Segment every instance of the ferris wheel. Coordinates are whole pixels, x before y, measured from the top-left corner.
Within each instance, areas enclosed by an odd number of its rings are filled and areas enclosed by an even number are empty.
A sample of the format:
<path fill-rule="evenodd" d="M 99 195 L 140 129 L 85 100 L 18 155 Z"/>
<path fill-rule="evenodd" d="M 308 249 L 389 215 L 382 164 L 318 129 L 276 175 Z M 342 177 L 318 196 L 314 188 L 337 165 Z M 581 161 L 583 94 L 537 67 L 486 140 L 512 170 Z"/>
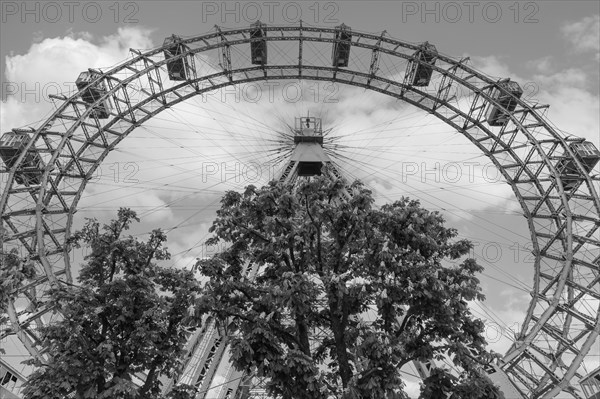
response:
<path fill-rule="evenodd" d="M 469 141 L 476 151 L 489 159 L 510 186 L 527 222 L 533 256 L 533 283 L 524 321 L 498 367 L 523 398 L 550 398 L 560 394 L 580 398 L 576 384 L 585 377 L 584 358 L 599 343 L 600 327 L 600 176 L 594 172 L 600 153 L 591 142 L 559 132 L 544 116 L 545 107 L 524 100 L 522 86 L 508 78 L 494 79 L 470 66 L 468 59 L 458 59 L 441 54 L 431 43 L 411 44 L 382 34 L 376 35 L 356 31 L 343 24 L 334 28 L 307 26 L 268 26 L 258 22 L 248 27 L 214 32 L 192 37 L 169 36 L 160 47 L 144 51 L 132 50 L 131 58 L 111 68 L 84 71 L 76 79 L 77 92 L 54 96 L 56 110 L 35 129 L 14 129 L 1 137 L 0 154 L 5 164 L 1 174 L 7 178 L 0 202 L 3 252 L 16 248 L 26 252 L 35 263 L 38 276 L 24 283 L 5 309 L 11 328 L 0 332 L 0 339 L 15 334 L 31 356 L 41 357 L 37 328 L 57 317 L 46 304 L 47 289 L 73 280 L 69 241 L 83 193 L 113 149 L 128 147 L 120 143 L 136 129 L 146 131 L 167 112 L 216 90 L 257 82 L 326 82 L 371 91 L 430 114 Z M 291 137 L 284 132 L 267 139 L 265 123 L 257 120 L 249 129 L 263 129 L 263 141 L 249 151 L 269 153 L 273 160 L 283 160 L 291 154 L 290 147 L 280 144 Z M 337 144 L 324 133 L 324 149 L 334 154 Z M 237 115 L 224 113 L 212 118 L 235 119 Z M 184 128 L 195 129 L 182 117 L 178 119 Z M 246 137 L 239 137 L 242 147 L 251 148 Z"/>

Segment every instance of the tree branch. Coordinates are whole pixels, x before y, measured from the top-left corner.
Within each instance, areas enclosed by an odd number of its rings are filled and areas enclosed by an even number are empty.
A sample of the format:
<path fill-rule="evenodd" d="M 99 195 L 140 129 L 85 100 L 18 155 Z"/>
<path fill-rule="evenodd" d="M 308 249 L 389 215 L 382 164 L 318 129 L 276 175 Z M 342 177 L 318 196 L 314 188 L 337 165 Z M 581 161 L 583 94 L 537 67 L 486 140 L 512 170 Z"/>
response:
<path fill-rule="evenodd" d="M 234 218 L 230 218 L 231 222 L 237 227 L 239 227 L 255 235 L 259 238 L 266 242 L 270 242 L 270 240 L 265 237 L 261 234 L 255 230 L 247 227 L 233 219 Z"/>
<path fill-rule="evenodd" d="M 300 348 L 301 346 L 296 337 L 277 325 L 272 323 L 267 323 L 269 327 L 271 327 L 282 335 L 282 338 L 287 338 L 288 344 L 290 347 L 296 348 Z M 248 322 L 252 324 L 256 324 L 256 320 L 241 314 L 229 311 L 225 309 L 221 309 L 218 311 L 222 314 L 223 312 L 227 316 L 235 317 Z M 290 341 L 294 345 L 289 345 Z"/>

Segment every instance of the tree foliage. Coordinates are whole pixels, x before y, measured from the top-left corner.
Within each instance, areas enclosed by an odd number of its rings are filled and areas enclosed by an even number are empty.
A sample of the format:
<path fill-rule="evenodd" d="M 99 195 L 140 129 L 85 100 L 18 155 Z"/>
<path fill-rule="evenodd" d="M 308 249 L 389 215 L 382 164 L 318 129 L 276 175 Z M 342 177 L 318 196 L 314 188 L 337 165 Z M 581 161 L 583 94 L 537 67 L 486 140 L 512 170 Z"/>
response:
<path fill-rule="evenodd" d="M 160 398 L 160 375 L 171 377 L 181 368 L 181 359 L 189 330 L 198 323 L 188 315 L 189 306 L 201 292 L 201 286 L 190 271 L 159 266 L 156 262 L 169 259 L 169 254 L 164 247 L 166 236 L 162 231 L 154 229 L 145 243 L 123 234 L 137 218 L 135 212 L 122 208 L 118 213 L 118 218 L 102 228 L 96 220 L 89 220 L 83 229 L 72 236 L 76 246 L 82 243 L 91 247 L 91 254 L 87 256 L 79 276 L 79 286 L 64 285 L 51 291 L 51 303 L 62 315 L 62 320 L 41 329 L 43 349 L 51 356 L 47 364 L 35 363 L 39 368 L 30 376 L 23 393 L 26 399 L 44 398 L 51 399 L 61 398 L 75 391 L 75 398 Z M 177 398 L 194 397 L 182 395 L 179 391 Z M 135 384 L 136 377 L 141 379 L 141 384 Z"/>
<path fill-rule="evenodd" d="M 198 309 L 209 309 L 229 330 L 233 363 L 239 369 L 267 379 L 270 394 L 285 398 L 405 398 L 403 378 L 400 368 L 408 362 L 450 357 L 463 374 L 454 376 L 444 369 L 434 369 L 422 387 L 422 398 L 446 398 L 446 392 L 462 398 L 499 397 L 498 391 L 481 371 L 481 366 L 494 357 L 485 350 L 482 321 L 471 316 L 467 301 L 484 299 L 475 275 L 483 269 L 472 259 L 463 259 L 472 247 L 470 241 L 456 240 L 457 230 L 444 227 L 442 215 L 422 208 L 418 202 L 405 198 L 377 209 L 370 192 L 359 181 L 351 184 L 325 177 L 316 177 L 292 187 L 273 182 L 261 189 L 249 185 L 244 193 L 227 192 L 211 230 L 215 235 L 206 243 L 226 242 L 230 247 L 221 253 L 197 263 L 198 269 L 210 279 L 205 288 L 207 292 L 198 303 Z"/>
<path fill-rule="evenodd" d="M 5 329 L 9 322 L 9 318 L 5 313 L 10 300 L 13 299 L 18 289 L 22 286 L 24 282 L 35 277 L 36 273 L 35 267 L 30 260 L 21 258 L 18 253 L 17 249 L 14 248 L 6 253 L 0 253 L 0 308 L 2 312 L 0 315 L 0 325 Z M 0 354 L 5 353 L 4 349 L 0 346 Z M 5 234 L 0 228 L 0 235 Z M 2 241 L 3 237 L 0 237 L 0 242 Z M 0 333 L 4 332 L 2 329 Z"/>

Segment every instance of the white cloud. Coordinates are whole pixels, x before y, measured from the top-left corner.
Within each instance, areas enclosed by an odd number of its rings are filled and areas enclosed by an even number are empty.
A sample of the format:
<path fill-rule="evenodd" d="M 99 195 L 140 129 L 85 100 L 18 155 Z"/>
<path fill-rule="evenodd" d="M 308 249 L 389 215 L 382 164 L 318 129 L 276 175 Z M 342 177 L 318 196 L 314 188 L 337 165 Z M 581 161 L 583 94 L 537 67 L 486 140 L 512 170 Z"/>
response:
<path fill-rule="evenodd" d="M 100 38 L 94 44 L 92 35 L 88 33 L 69 33 L 63 38 L 47 38 L 40 42 L 32 45 L 25 55 L 6 56 L 6 77 L 8 81 L 26 81 L 57 82 L 74 81 L 80 71 L 90 68 L 100 68 L 113 65 L 129 57 L 129 48 L 148 48 L 153 46 L 152 42 L 149 37 L 151 30 L 135 27 L 119 28 L 116 34 Z"/>
<path fill-rule="evenodd" d="M 508 64 L 509 60 L 505 57 L 493 55 L 489 56 L 481 56 L 473 55 L 471 57 L 472 63 L 477 70 L 489 76 L 499 79 L 503 79 L 509 77 L 513 80 L 522 81 L 522 79 L 518 79 L 512 71 Z"/>
<path fill-rule="evenodd" d="M 546 74 L 552 73 L 555 69 L 553 57 L 551 56 L 546 56 L 538 59 L 526 62 L 526 66 L 538 72 Z"/>
<path fill-rule="evenodd" d="M 565 38 L 571 42 L 576 50 L 580 52 L 590 52 L 595 55 L 596 60 L 600 62 L 600 15 L 592 15 L 584 18 L 578 21 L 565 24 L 560 28 Z"/>
<path fill-rule="evenodd" d="M 5 57 L 6 68 L 5 75 L 7 85 L 11 85 L 9 91 L 14 94 L 0 104 L 0 126 L 3 131 L 35 122 L 54 109 L 48 95 L 75 90 L 74 83 L 79 73 L 90 68 L 103 68 L 111 66 L 129 57 L 129 48 L 148 48 L 153 46 L 149 36 L 151 31 L 140 27 L 133 28 L 118 28 L 117 34 L 100 38 L 94 41 L 90 33 L 68 33 L 65 37 L 47 38 L 31 45 L 27 53 L 20 55 L 12 55 Z"/>
<path fill-rule="evenodd" d="M 548 117 L 550 121 L 560 129 L 571 135 L 584 137 L 598 145 L 600 120 L 600 105 L 598 101 L 598 96 L 587 91 L 566 85 L 545 88 L 543 85 L 539 95 L 540 102 L 551 105 L 548 111 Z"/>

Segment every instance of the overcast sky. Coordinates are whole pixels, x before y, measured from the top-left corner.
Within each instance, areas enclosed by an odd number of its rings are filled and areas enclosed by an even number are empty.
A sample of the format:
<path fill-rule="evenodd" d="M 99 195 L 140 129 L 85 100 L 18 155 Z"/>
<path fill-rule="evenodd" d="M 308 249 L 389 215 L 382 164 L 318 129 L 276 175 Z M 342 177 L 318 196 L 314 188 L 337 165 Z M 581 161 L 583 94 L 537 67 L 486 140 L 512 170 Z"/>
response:
<path fill-rule="evenodd" d="M 146 232 L 158 226 L 169 231 L 169 246 L 176 266 L 189 268 L 197 256 L 211 255 L 216 250 L 203 245 L 223 191 L 240 188 L 249 183 L 263 184 L 277 172 L 269 167 L 275 158 L 264 152 L 294 118 L 308 113 L 322 117 L 330 138 L 336 145 L 336 160 L 349 178 L 361 178 L 373 191 L 379 205 L 407 195 L 419 199 L 426 208 L 442 211 L 450 225 L 477 244 L 473 254 L 487 268 L 481 279 L 487 299 L 485 306 L 475 305 L 474 312 L 490 321 L 488 336 L 492 349 L 503 353 L 510 343 L 510 330 L 523 320 L 533 282 L 527 226 L 511 190 L 467 140 L 433 117 L 382 95 L 352 88 L 304 82 L 301 86 L 303 101 L 290 100 L 291 93 L 277 86 L 270 100 L 263 85 L 260 102 L 247 101 L 248 92 L 229 95 L 221 93 L 177 106 L 136 131 L 107 158 L 81 200 L 75 225 L 80 226 L 85 216 L 108 220 L 122 204 L 137 209 L 144 222 L 135 232 Z M 129 58 L 129 48 L 146 49 L 158 46 L 168 34 L 188 36 L 214 31 L 214 25 L 230 28 L 250 25 L 258 17 L 267 24 L 297 24 L 301 18 L 305 24 L 331 27 L 344 23 L 361 32 L 381 33 L 410 42 L 431 42 L 445 55 L 470 58 L 473 66 L 493 77 L 515 79 L 524 87 L 527 100 L 550 104 L 548 116 L 557 127 L 569 134 L 586 137 L 600 147 L 599 98 L 599 5 L 598 1 L 472 2 L 345 1 L 341 2 L 205 2 L 177 1 L 97 2 L 2 2 L 0 42 L 0 72 L 2 79 L 1 132 L 24 126 L 36 126 L 52 108 L 46 94 L 70 90 L 78 73 L 90 67 L 106 68 Z M 590 365 L 599 365 L 598 351 L 587 358 Z M 254 173 L 254 165 L 260 165 L 261 177 Z"/>

